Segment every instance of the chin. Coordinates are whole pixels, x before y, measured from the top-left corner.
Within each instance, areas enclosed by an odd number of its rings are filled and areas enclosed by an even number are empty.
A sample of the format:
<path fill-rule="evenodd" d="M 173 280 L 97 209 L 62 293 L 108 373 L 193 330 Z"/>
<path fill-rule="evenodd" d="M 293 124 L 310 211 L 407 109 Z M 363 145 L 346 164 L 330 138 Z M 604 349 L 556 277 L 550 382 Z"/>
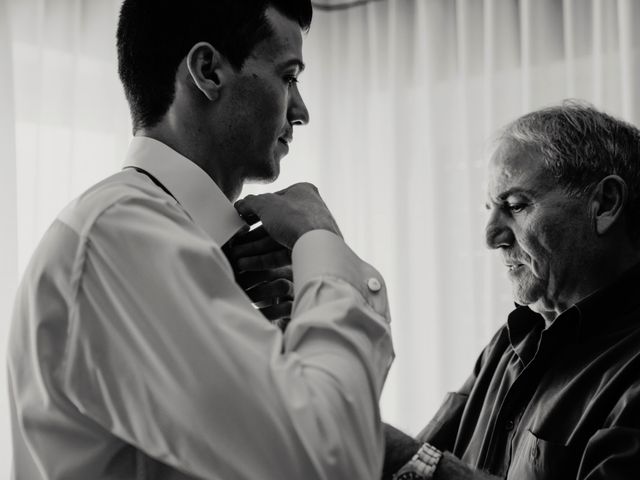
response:
<path fill-rule="evenodd" d="M 259 183 L 264 184 L 273 183 L 279 176 L 280 172 L 279 163 L 273 163 L 275 164 L 263 165 L 261 169 L 255 169 L 249 173 L 246 177 L 246 181 L 253 183 Z"/>
<path fill-rule="evenodd" d="M 520 305 L 526 305 L 531 307 L 539 301 L 544 295 L 545 291 L 542 285 L 536 285 L 513 285 L 513 296 L 514 302 Z"/>

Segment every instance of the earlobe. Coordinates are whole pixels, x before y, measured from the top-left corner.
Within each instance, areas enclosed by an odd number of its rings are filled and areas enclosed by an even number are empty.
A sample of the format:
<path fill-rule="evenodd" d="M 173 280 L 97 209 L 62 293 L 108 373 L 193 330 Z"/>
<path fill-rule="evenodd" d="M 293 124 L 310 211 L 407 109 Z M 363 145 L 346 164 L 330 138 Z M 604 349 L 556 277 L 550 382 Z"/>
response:
<path fill-rule="evenodd" d="M 610 175 L 601 180 L 596 187 L 594 194 L 593 202 L 595 217 L 595 224 L 596 230 L 599 235 L 603 235 L 608 232 L 621 217 L 627 200 L 628 191 L 625 181 L 617 175 Z"/>
<path fill-rule="evenodd" d="M 186 63 L 191 79 L 196 87 L 208 100 L 213 101 L 218 98 L 221 86 L 225 75 L 223 70 L 224 64 L 223 58 L 217 50 L 210 44 L 206 42 L 199 42 L 192 47 L 189 52 L 186 59 Z"/>

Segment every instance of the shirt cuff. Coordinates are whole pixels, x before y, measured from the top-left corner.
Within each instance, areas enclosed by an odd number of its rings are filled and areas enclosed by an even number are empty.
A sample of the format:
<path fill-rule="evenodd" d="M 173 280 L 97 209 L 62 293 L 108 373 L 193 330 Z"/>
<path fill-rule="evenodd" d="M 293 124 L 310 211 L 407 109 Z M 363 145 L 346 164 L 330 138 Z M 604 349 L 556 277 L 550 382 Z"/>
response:
<path fill-rule="evenodd" d="M 301 236 L 295 244 L 292 253 L 292 260 L 295 294 L 297 295 L 304 284 L 311 280 L 328 276 L 343 280 L 358 290 L 367 303 L 377 312 L 385 317 L 389 322 L 389 313 L 386 286 L 382 277 L 378 271 L 370 265 L 360 259 L 339 236 L 327 230 L 312 230 Z"/>

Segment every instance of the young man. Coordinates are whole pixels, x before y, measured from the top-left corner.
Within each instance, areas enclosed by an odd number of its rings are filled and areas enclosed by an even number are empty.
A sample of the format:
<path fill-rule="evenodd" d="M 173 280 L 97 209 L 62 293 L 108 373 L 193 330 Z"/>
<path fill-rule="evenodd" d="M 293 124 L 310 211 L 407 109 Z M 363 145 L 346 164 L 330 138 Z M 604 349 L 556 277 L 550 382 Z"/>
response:
<path fill-rule="evenodd" d="M 290 479 L 373 478 L 380 473 L 383 440 L 377 403 L 393 354 L 389 331 L 386 292 L 380 275 L 345 246 L 334 220 L 314 188 L 306 183 L 266 197 L 250 198 L 240 207 L 247 217 L 257 215 L 279 248 L 291 251 L 297 298 L 286 334 L 266 321 L 234 279 L 234 273 L 221 247 L 245 225 L 232 205 L 246 179 L 274 179 L 295 127 L 307 123 L 308 113 L 295 84 L 302 69 L 302 32 L 311 22 L 311 4 L 305 0 L 124 0 L 118 32 L 119 71 L 132 112 L 134 133 L 124 170 L 95 185 L 68 206 L 53 223 L 36 250 L 19 289 L 12 324 L 9 365 L 14 453 L 13 478 L 18 480 L 195 479 Z M 282 249 L 240 260 L 246 270 L 266 260 L 282 264 Z M 263 295 L 287 295 L 277 281 Z"/>

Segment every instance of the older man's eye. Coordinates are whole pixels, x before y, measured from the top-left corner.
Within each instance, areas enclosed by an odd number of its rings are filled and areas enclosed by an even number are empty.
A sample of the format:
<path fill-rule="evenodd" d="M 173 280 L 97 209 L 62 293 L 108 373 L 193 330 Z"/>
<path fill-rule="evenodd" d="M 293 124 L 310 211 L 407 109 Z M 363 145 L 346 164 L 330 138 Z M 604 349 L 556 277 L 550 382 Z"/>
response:
<path fill-rule="evenodd" d="M 526 204 L 522 203 L 509 203 L 511 204 L 507 204 L 507 207 L 510 212 L 514 213 L 518 213 L 522 211 L 526 208 Z"/>

